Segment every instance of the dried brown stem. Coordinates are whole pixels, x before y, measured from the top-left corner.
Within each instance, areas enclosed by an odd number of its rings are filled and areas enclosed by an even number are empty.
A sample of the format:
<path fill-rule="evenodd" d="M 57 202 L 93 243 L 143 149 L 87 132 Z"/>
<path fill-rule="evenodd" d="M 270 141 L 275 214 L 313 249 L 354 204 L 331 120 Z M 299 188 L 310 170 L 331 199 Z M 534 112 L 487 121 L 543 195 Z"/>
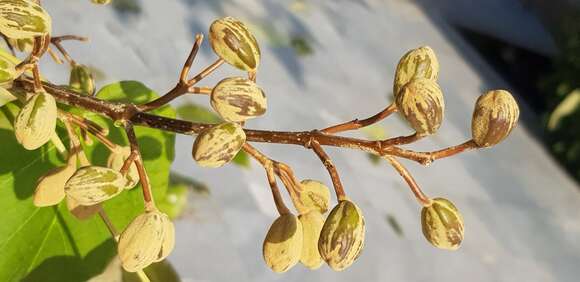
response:
<path fill-rule="evenodd" d="M 389 161 L 389 162 L 405 180 L 416 198 L 422 206 L 427 206 L 431 204 L 431 199 L 424 194 L 414 179 L 406 168 L 397 160 L 391 156 L 385 156 L 384 158 Z"/>
<path fill-rule="evenodd" d="M 142 188 L 143 196 L 145 204 L 145 211 L 151 211 L 156 209 L 152 192 L 149 181 L 142 159 L 139 148 L 138 142 L 133 126 L 129 121 L 125 125 L 125 129 L 130 145 L 132 153 L 134 152 L 136 156 L 134 162 L 137 168 Z"/>
<path fill-rule="evenodd" d="M 337 170 L 330 157 L 326 153 L 317 141 L 312 141 L 309 145 L 316 154 L 320 159 L 327 170 L 331 178 L 336 195 L 339 201 L 346 199 L 346 195 L 343 187 Z"/>

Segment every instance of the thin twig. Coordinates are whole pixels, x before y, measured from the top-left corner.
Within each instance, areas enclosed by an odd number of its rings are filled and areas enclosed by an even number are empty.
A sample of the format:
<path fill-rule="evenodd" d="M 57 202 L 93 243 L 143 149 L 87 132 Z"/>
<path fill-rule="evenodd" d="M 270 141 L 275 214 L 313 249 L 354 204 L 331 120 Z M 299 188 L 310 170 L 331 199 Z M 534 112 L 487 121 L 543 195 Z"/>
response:
<path fill-rule="evenodd" d="M 380 112 L 368 118 L 362 120 L 356 119 L 340 124 L 328 127 L 319 131 L 325 133 L 330 134 L 352 130 L 358 129 L 376 123 L 381 120 L 387 117 L 393 113 L 397 111 L 397 106 L 393 103 Z"/>
<path fill-rule="evenodd" d="M 384 158 L 389 161 L 389 162 L 405 180 L 418 201 L 424 206 L 428 206 L 431 205 L 431 199 L 424 194 L 414 179 L 406 168 L 397 160 L 391 156 L 385 156 Z"/>
<path fill-rule="evenodd" d="M 310 146 L 323 163 L 327 170 L 331 178 L 337 198 L 340 201 L 346 199 L 346 195 L 342 184 L 337 170 L 330 157 L 326 153 L 317 141 L 311 141 Z"/>
<path fill-rule="evenodd" d="M 131 150 L 136 155 L 134 161 L 139 175 L 140 181 L 142 188 L 143 196 L 145 204 L 145 211 L 151 211 L 156 209 L 152 192 L 149 181 L 142 159 L 140 152 L 138 143 L 133 126 L 129 121 L 125 125 L 125 130 L 130 144 Z"/>

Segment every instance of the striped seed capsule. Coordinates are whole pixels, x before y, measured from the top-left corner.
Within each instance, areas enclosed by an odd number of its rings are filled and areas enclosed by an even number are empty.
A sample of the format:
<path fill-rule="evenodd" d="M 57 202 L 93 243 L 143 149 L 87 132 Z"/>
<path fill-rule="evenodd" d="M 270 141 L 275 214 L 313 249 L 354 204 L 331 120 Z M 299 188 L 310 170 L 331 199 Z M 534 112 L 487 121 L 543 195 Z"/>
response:
<path fill-rule="evenodd" d="M 31 38 L 44 35 L 51 32 L 51 18 L 42 7 L 33 1 L 21 0 L 0 0 L 0 32 L 9 38 L 18 39 Z"/>
<path fill-rule="evenodd" d="M 158 211 L 146 212 L 136 217 L 125 229 L 121 234 L 119 238 L 118 248 L 118 252 L 123 268 L 129 272 L 137 272 L 148 266 L 158 259 L 166 234 L 166 223 L 169 219 L 166 215 Z"/>
<path fill-rule="evenodd" d="M 161 248 L 157 257 L 154 262 L 158 262 L 164 260 L 171 253 L 174 248 L 175 244 L 175 229 L 174 225 L 167 215 L 165 213 L 164 216 L 164 235 L 162 243 Z"/>
<path fill-rule="evenodd" d="M 8 41 L 11 46 L 21 52 L 30 52 L 33 50 L 34 38 L 25 38 L 17 39 L 9 38 Z"/>
<path fill-rule="evenodd" d="M 393 96 L 397 97 L 402 87 L 413 79 L 422 78 L 436 81 L 438 76 L 439 68 L 438 60 L 433 50 L 427 46 L 423 46 L 409 51 L 401 58 L 397 66 L 394 80 L 393 91 Z"/>
<path fill-rule="evenodd" d="M 267 107 L 267 102 L 265 94 L 257 84 L 248 79 L 240 77 L 225 78 L 217 84 L 213 89 L 211 95 L 211 104 L 213 108 L 224 120 L 232 122 L 240 122 L 263 115 L 266 111 Z"/>
<path fill-rule="evenodd" d="M 455 206 L 449 201 L 443 198 L 434 198 L 430 206 L 423 207 L 421 214 L 422 231 L 426 239 L 434 246 L 441 249 L 454 250 L 459 248 L 464 236 L 464 229 L 463 218 Z"/>
<path fill-rule="evenodd" d="M 227 17 L 216 20 L 211 24 L 209 33 L 211 46 L 215 53 L 229 64 L 241 70 L 255 72 L 259 66 L 260 58 L 260 50 L 257 42 L 255 38 L 249 31 L 246 25 L 240 21 L 231 17 Z"/>
<path fill-rule="evenodd" d="M 348 200 L 342 200 L 332 209 L 323 226 L 318 243 L 318 249 L 322 257 L 331 268 L 336 271 L 342 271 L 351 265 L 359 256 L 364 245 L 365 233 L 365 223 L 364 218 L 359 208 L 352 202 Z"/>
<path fill-rule="evenodd" d="M 216 125 L 211 128 L 205 130 L 198 135 L 193 145 L 192 155 L 195 161 L 201 166 L 214 168 L 222 166 L 232 160 L 242 147 L 245 142 L 246 137 L 244 131 L 240 125 L 236 123 L 229 122 Z"/>
<path fill-rule="evenodd" d="M 426 79 L 415 79 L 403 86 L 395 101 L 398 110 L 405 118 L 418 135 L 424 136 L 434 134 L 439 128 L 443 120 L 445 106 L 442 92 L 437 83 L 434 81 Z"/>
<path fill-rule="evenodd" d="M 321 182 L 315 180 L 307 179 L 300 182 L 300 189 L 297 194 L 298 194 L 298 198 L 292 197 L 293 201 L 297 207 L 305 207 L 300 212 L 302 215 L 311 211 L 316 211 L 320 213 L 325 213 L 328 209 L 330 198 L 330 192 L 328 187 Z"/>
<path fill-rule="evenodd" d="M 43 207 L 55 205 L 61 202 L 65 197 L 65 192 L 64 188 L 66 183 L 75 172 L 76 170 L 76 164 L 77 160 L 76 155 L 71 155 L 68 160 L 66 165 L 53 169 L 40 178 L 35 189 L 33 200 L 34 205 L 38 207 Z"/>
<path fill-rule="evenodd" d="M 37 93 L 24 104 L 16 118 L 14 124 L 15 135 L 18 142 L 27 150 L 34 150 L 40 147 L 49 141 L 54 133 L 56 128 L 57 114 L 57 106 L 54 97 L 43 91 Z"/>
<path fill-rule="evenodd" d="M 263 245 L 263 257 L 266 263 L 274 272 L 281 273 L 285 272 L 294 266 L 300 260 L 303 241 L 303 232 L 301 224 L 297 217 L 289 213 L 280 215 L 271 226 L 265 238 Z"/>
<path fill-rule="evenodd" d="M 18 76 L 17 72 L 15 68 L 15 64 L 7 59 L 6 57 L 0 56 L 0 85 L 8 85 Z"/>
<path fill-rule="evenodd" d="M 122 168 L 126 160 L 129 156 L 131 152 L 130 147 L 126 146 L 119 146 L 111 152 L 107 161 L 107 167 L 112 169 L 118 171 Z M 132 189 L 138 184 L 140 179 L 137 167 L 134 162 L 129 166 L 129 170 L 127 171 L 125 189 Z"/>
<path fill-rule="evenodd" d="M 317 211 L 311 211 L 311 212 L 304 214 L 299 215 L 298 218 L 301 223 L 302 228 L 303 232 L 303 241 L 302 250 L 301 254 L 300 261 L 303 265 L 312 270 L 317 269 L 322 265 L 324 261 L 321 256 L 318 249 L 318 242 L 322 228 L 324 224 L 324 219 L 321 213 Z"/>
<path fill-rule="evenodd" d="M 92 96 L 95 90 L 95 85 L 93 77 L 88 67 L 84 65 L 80 64 L 75 64 L 71 69 L 69 80 L 69 85 L 73 90 L 82 94 L 88 95 Z"/>
<path fill-rule="evenodd" d="M 519 116 L 519 108 L 517 102 L 509 92 L 504 90 L 492 90 L 479 97 L 476 103 L 472 120 L 472 137 L 475 143 L 480 147 L 489 147 L 497 144 L 507 137 L 517 124 Z"/>
<path fill-rule="evenodd" d="M 67 195 L 75 200 L 82 205 L 93 205 L 108 200 L 122 192 L 126 183 L 126 179 L 117 171 L 109 168 L 97 166 L 87 166 L 78 169 L 68 181 L 65 186 L 65 191 Z"/>

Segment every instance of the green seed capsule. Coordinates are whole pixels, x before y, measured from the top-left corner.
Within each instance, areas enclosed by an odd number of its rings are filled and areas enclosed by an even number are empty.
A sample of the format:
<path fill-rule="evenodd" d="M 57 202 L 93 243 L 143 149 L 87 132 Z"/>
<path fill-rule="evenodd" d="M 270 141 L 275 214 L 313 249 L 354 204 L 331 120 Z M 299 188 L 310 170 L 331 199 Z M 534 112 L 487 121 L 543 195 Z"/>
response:
<path fill-rule="evenodd" d="M 56 128 L 57 114 L 57 106 L 54 97 L 45 92 L 37 93 L 25 103 L 15 120 L 14 127 L 16 139 L 26 150 L 34 150 L 40 147 L 49 141 L 54 133 Z"/>
<path fill-rule="evenodd" d="M 351 265 L 359 256 L 364 245 L 365 233 L 365 223 L 364 218 L 359 208 L 352 202 L 348 200 L 341 200 L 338 205 L 333 208 L 323 226 L 318 243 L 318 249 L 322 257 L 331 268 L 336 271 L 342 271 Z"/>
<path fill-rule="evenodd" d="M 65 186 L 65 191 L 67 195 L 75 200 L 82 205 L 93 205 L 110 199 L 122 192 L 126 183 L 126 179 L 117 171 L 109 168 L 96 166 L 88 166 L 78 169 L 67 182 Z"/>
<path fill-rule="evenodd" d="M 472 120 L 472 137 L 475 143 L 481 147 L 489 147 L 497 144 L 507 137 L 517 124 L 519 117 L 519 108 L 517 102 L 509 92 L 504 90 L 492 90 L 479 97 L 476 103 Z"/>
<path fill-rule="evenodd" d="M 439 64 L 436 56 L 433 50 L 427 46 L 423 46 L 409 51 L 401 58 L 397 66 L 394 82 L 393 91 L 395 98 L 397 97 L 402 87 L 413 79 L 422 78 L 436 81 L 438 76 L 439 68 Z"/>
<path fill-rule="evenodd" d="M 79 64 L 75 64 L 71 69 L 69 80 L 69 86 L 74 90 L 82 94 L 91 95 L 95 92 L 95 86 L 93 77 L 88 67 L 84 65 Z"/>
<path fill-rule="evenodd" d="M 313 270 L 318 268 L 322 265 L 324 261 L 321 256 L 318 249 L 318 242 L 322 228 L 324 224 L 324 219 L 321 213 L 317 211 L 311 211 L 311 212 L 304 214 L 298 216 L 300 222 L 301 222 L 303 233 L 303 242 L 301 255 L 300 260 L 301 263 L 308 268 Z"/>
<path fill-rule="evenodd" d="M 455 250 L 459 248 L 464 236 L 464 229 L 463 218 L 455 206 L 449 201 L 443 198 L 435 198 L 430 206 L 423 207 L 421 214 L 422 231 L 426 239 L 434 246 L 441 249 Z"/>
<path fill-rule="evenodd" d="M 166 215 L 158 211 L 152 211 L 143 213 L 134 219 L 125 229 L 121 234 L 119 238 L 118 251 L 122 266 L 127 272 L 136 272 L 141 270 L 157 260 L 162 249 L 163 242 L 166 237 L 166 229 L 168 218 Z"/>
<path fill-rule="evenodd" d="M 299 197 L 292 197 L 293 201 L 297 207 L 304 207 L 303 210 L 300 210 L 300 213 L 304 214 L 312 211 L 316 211 L 320 213 L 325 213 L 328 209 L 330 198 L 330 191 L 328 187 L 321 182 L 314 180 L 307 179 L 300 182 L 300 189 L 297 193 Z"/>
<path fill-rule="evenodd" d="M 257 42 L 255 38 L 249 31 L 245 24 L 234 18 L 230 17 L 226 17 L 217 20 L 212 23 L 210 27 L 210 43 L 214 51 L 217 55 L 228 63 L 242 70 L 249 71 L 256 71 L 259 65 L 260 59 L 260 50 Z"/>
<path fill-rule="evenodd" d="M 0 0 L 0 32 L 10 38 L 17 39 L 33 38 L 33 37 L 45 35 L 51 32 L 51 18 L 42 7 L 33 1 L 19 0 Z"/>
<path fill-rule="evenodd" d="M 297 217 L 292 214 L 283 214 L 274 221 L 267 234 L 263 244 L 263 257 L 267 265 L 275 272 L 281 273 L 285 272 L 294 266 L 300 260 L 303 241 L 303 232 L 301 224 Z"/>
<path fill-rule="evenodd" d="M 6 58 L 2 56 L 0 56 L 0 86 L 7 85 L 8 85 L 18 76 L 17 72 L 15 68 L 16 64 Z"/>
<path fill-rule="evenodd" d="M 417 133 L 422 136 L 434 134 L 440 127 L 444 116 L 444 101 L 442 92 L 437 83 L 431 80 L 425 79 L 414 79 L 403 87 L 400 92 L 395 101 L 398 110 L 405 118 Z"/>
<path fill-rule="evenodd" d="M 227 78 L 219 82 L 213 89 L 211 95 L 211 104 L 213 108 L 224 120 L 232 122 L 240 122 L 263 115 L 266 112 L 267 104 L 266 96 L 260 87 L 255 83 L 248 79 L 240 77 Z"/>
<path fill-rule="evenodd" d="M 192 155 L 195 161 L 201 166 L 214 168 L 222 166 L 232 160 L 242 147 L 246 139 L 245 132 L 239 124 L 230 122 L 217 125 L 202 132 L 198 135 L 193 145 Z"/>

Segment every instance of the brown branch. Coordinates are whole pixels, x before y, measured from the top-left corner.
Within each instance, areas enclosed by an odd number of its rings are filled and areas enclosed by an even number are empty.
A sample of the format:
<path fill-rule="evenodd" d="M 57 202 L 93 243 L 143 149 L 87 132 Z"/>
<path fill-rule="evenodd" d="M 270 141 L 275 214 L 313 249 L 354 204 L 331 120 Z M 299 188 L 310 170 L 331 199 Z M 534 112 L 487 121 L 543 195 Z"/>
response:
<path fill-rule="evenodd" d="M 389 161 L 389 162 L 405 180 L 418 201 L 424 206 L 428 206 L 431 205 L 431 199 L 424 194 L 414 179 L 406 168 L 397 160 L 391 156 L 385 156 L 384 158 Z"/>
<path fill-rule="evenodd" d="M 320 130 L 321 132 L 330 134 L 352 130 L 358 129 L 379 122 L 393 113 L 397 111 L 396 104 L 392 103 L 382 111 L 368 118 L 362 120 L 356 119 L 351 121 L 336 125 Z"/>
<path fill-rule="evenodd" d="M 134 131 L 133 126 L 129 121 L 125 125 L 125 129 L 130 145 L 132 153 L 136 154 L 134 161 L 136 165 L 139 176 L 142 189 L 145 206 L 145 211 L 151 211 L 156 209 L 147 173 L 146 173 L 145 169 L 140 152 L 139 147 L 138 141 Z"/>
<path fill-rule="evenodd" d="M 346 195 L 343 187 L 337 170 L 330 157 L 326 153 L 317 141 L 313 141 L 309 144 L 312 149 L 320 159 L 323 163 L 326 168 L 327 169 L 332 181 L 337 198 L 340 201 L 346 199 Z"/>

